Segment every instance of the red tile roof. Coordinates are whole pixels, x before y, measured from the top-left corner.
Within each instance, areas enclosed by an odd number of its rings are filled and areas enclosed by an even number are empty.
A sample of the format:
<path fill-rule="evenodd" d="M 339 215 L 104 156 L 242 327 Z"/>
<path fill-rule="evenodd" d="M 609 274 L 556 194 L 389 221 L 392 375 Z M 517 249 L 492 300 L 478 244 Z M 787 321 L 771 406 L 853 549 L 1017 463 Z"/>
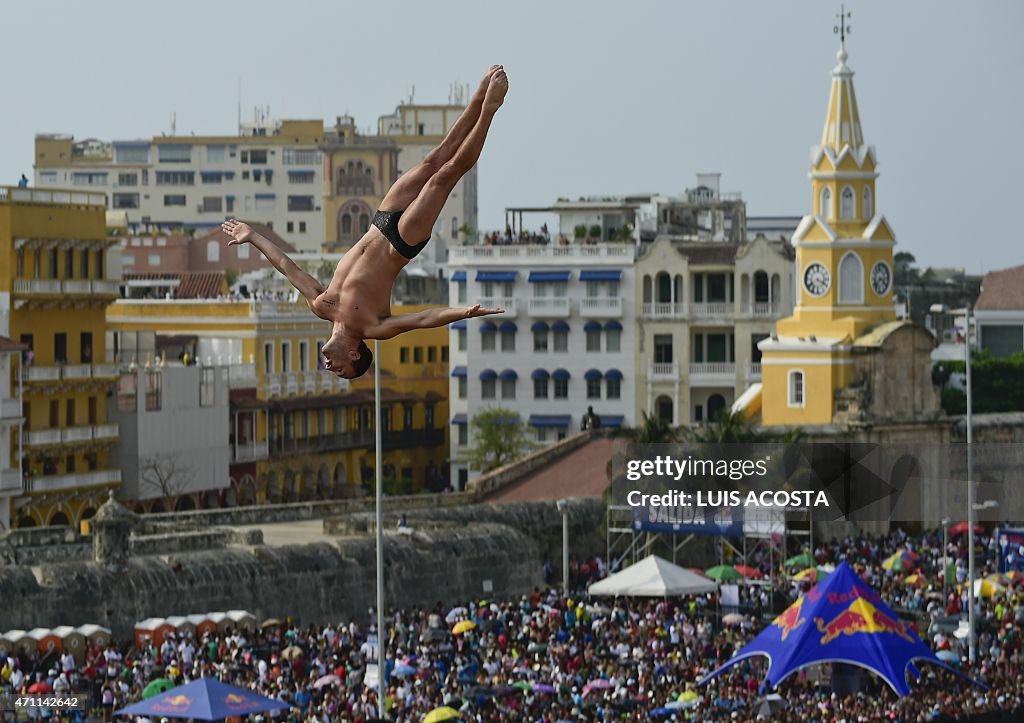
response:
<path fill-rule="evenodd" d="M 175 298 L 188 299 L 214 298 L 226 291 L 226 277 L 224 271 L 189 271 L 187 272 L 163 272 L 125 273 L 123 276 L 126 281 L 139 280 L 145 281 L 150 280 L 155 281 L 180 280 L 174 292 Z"/>
<path fill-rule="evenodd" d="M 246 222 L 257 232 L 273 242 L 283 250 L 289 253 L 297 252 L 296 247 L 276 234 L 276 232 L 263 224 L 252 222 Z M 230 237 L 218 228 L 203 236 L 194 239 L 193 243 L 205 243 L 210 240 L 215 240 L 223 242 L 228 241 Z"/>
<path fill-rule="evenodd" d="M 990 272 L 985 276 L 982 282 L 980 295 L 974 307 L 979 310 L 1024 310 L 1024 265 L 1001 270 Z"/>

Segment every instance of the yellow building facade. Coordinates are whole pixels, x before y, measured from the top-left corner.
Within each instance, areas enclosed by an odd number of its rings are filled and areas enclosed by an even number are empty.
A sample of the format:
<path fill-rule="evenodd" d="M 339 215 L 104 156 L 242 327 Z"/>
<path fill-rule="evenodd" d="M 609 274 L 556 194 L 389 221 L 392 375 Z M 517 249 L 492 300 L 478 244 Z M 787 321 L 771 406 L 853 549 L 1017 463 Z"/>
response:
<path fill-rule="evenodd" d="M 321 349 L 331 328 L 311 314 L 305 304 L 278 301 L 122 300 L 108 308 L 108 327 L 122 357 L 150 367 L 180 363 L 178 355 L 186 352 L 201 365 L 228 366 L 231 395 L 230 413 L 231 477 L 225 504 L 277 503 L 361 495 L 364 481 L 374 478 L 374 403 L 372 374 L 351 383 L 321 369 Z M 390 473 L 393 492 L 414 491 L 427 486 L 432 470 L 442 470 L 446 459 L 447 377 L 447 335 L 443 329 L 423 333 L 421 344 L 433 346 L 434 364 L 403 363 L 397 341 L 382 344 L 384 475 Z M 146 504 L 144 510 L 203 506 L 204 500 L 161 500 Z"/>
<path fill-rule="evenodd" d="M 11 498 L 10 518 L 15 526 L 74 525 L 92 516 L 106 498 L 108 491 L 120 486 L 120 470 L 108 467 L 107 452 L 118 439 L 118 427 L 107 422 L 108 393 L 116 379 L 116 367 L 105 343 L 105 308 L 119 296 L 119 281 L 108 277 L 108 241 L 105 225 L 105 195 L 73 191 L 0 187 L 0 305 L 4 312 L 0 333 L 28 347 L 18 371 L 23 390 L 21 438 L 12 438 L 11 460 L 20 458 L 23 475 L 22 494 Z"/>
<path fill-rule="evenodd" d="M 893 301 L 893 251 L 895 235 L 876 205 L 877 156 L 874 147 L 865 144 L 851 71 L 846 64 L 847 52 L 841 46 L 832 75 L 831 88 L 820 145 L 813 148 L 811 168 L 812 212 L 804 217 L 792 239 L 796 252 L 797 300 L 793 315 L 776 323 L 776 333 L 758 345 L 762 352 L 761 414 L 764 425 L 819 425 L 833 422 L 836 392 L 852 381 L 853 360 L 850 353 L 869 329 L 896 319 Z"/>

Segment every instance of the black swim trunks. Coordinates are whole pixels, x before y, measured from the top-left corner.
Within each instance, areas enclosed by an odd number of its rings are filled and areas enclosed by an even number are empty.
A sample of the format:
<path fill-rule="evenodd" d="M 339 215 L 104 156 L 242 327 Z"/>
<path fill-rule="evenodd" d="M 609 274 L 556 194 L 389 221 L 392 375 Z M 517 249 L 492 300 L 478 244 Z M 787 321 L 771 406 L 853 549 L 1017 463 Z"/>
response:
<path fill-rule="evenodd" d="M 415 246 L 409 245 L 401 236 L 398 229 L 399 219 L 404 211 L 393 211 L 393 212 L 378 210 L 373 219 L 373 225 L 377 227 L 397 251 L 404 257 L 411 260 L 417 256 L 430 238 Z"/>

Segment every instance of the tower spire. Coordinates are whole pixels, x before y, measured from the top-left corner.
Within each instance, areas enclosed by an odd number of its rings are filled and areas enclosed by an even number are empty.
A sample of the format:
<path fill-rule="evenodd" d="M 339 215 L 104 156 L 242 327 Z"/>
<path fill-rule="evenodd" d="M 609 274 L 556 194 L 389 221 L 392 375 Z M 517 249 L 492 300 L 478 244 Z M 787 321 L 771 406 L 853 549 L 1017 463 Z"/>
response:
<path fill-rule="evenodd" d="M 845 47 L 845 35 L 851 31 L 851 26 L 847 23 L 852 16 L 852 13 L 845 11 L 845 6 L 841 4 L 841 12 L 836 16 L 838 21 L 833 29 L 834 33 L 840 35 L 841 47 Z"/>
<path fill-rule="evenodd" d="M 825 123 L 822 135 L 821 146 L 828 147 L 838 154 L 846 145 L 855 150 L 864 145 L 859 115 L 853 83 L 853 73 L 846 64 L 848 55 L 845 49 L 845 39 L 851 28 L 848 22 L 852 14 L 841 5 L 841 11 L 837 16 L 838 22 L 834 27 L 834 33 L 840 36 L 840 48 L 837 54 L 837 63 L 832 72 L 832 83 Z"/>

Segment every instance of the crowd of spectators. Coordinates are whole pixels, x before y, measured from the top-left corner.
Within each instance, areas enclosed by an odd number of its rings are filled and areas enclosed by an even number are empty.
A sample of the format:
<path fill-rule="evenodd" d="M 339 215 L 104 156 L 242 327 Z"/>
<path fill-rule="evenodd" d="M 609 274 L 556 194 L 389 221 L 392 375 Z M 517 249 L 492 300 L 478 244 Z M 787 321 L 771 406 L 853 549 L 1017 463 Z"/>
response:
<path fill-rule="evenodd" d="M 777 556 L 761 550 L 746 561 L 766 573 L 766 584 L 740 584 L 740 616 L 726 626 L 716 594 L 674 599 L 598 599 L 541 588 L 521 597 L 392 610 L 387 617 L 386 697 L 389 721 L 416 723 L 435 707 L 450 706 L 466 721 L 754 721 L 765 692 L 758 689 L 766 671 L 764 661 L 751 658 L 705 685 L 700 679 L 730 658 L 778 612 L 772 593 L 793 597 L 807 587 L 778 568 Z M 806 670 L 783 683 L 778 691 L 787 703 L 767 721 L 908 721 L 963 720 L 985 713 L 1004 716 L 992 720 L 1024 720 L 1021 641 L 1024 630 L 1024 599 L 1011 582 L 978 602 L 979 633 L 976 664 L 967 663 L 966 642 L 936 623 L 963 615 L 968 602 L 963 583 L 966 552 L 962 538 L 951 541 L 948 551 L 956 560 L 956 580 L 949 579 L 943 595 L 941 533 L 912 537 L 898 533 L 882 538 L 853 537 L 821 545 L 811 552 L 820 565 L 847 561 L 934 647 L 962 655 L 964 671 L 988 684 L 987 690 L 938 668 L 923 665 L 923 678 L 913 682 L 911 696 L 899 699 L 887 686 L 865 674 L 861 692 L 843 697 L 835 695 L 827 670 Z M 0 691 L 18 691 L 40 682 L 56 691 L 82 690 L 88 695 L 95 713 L 109 718 L 112 711 L 138 699 L 148 682 L 165 676 L 179 683 L 208 675 L 289 703 L 292 709 L 275 719 L 293 721 L 370 721 L 376 717 L 376 629 L 371 610 L 368 624 L 305 625 L 295 621 L 268 621 L 253 631 L 165 639 L 159 645 L 90 647 L 81 663 L 69 656 L 0 661 Z M 578 590 L 610 571 L 601 559 L 574 562 L 571 581 Z M 882 561 L 897 550 L 912 551 L 916 564 L 898 573 L 883 568 Z M 981 546 L 992 560 L 995 541 L 981 536 Z M 909 586 L 906 577 L 917 572 L 928 584 Z M 988 563 L 979 564 L 979 575 L 993 574 Z"/>

